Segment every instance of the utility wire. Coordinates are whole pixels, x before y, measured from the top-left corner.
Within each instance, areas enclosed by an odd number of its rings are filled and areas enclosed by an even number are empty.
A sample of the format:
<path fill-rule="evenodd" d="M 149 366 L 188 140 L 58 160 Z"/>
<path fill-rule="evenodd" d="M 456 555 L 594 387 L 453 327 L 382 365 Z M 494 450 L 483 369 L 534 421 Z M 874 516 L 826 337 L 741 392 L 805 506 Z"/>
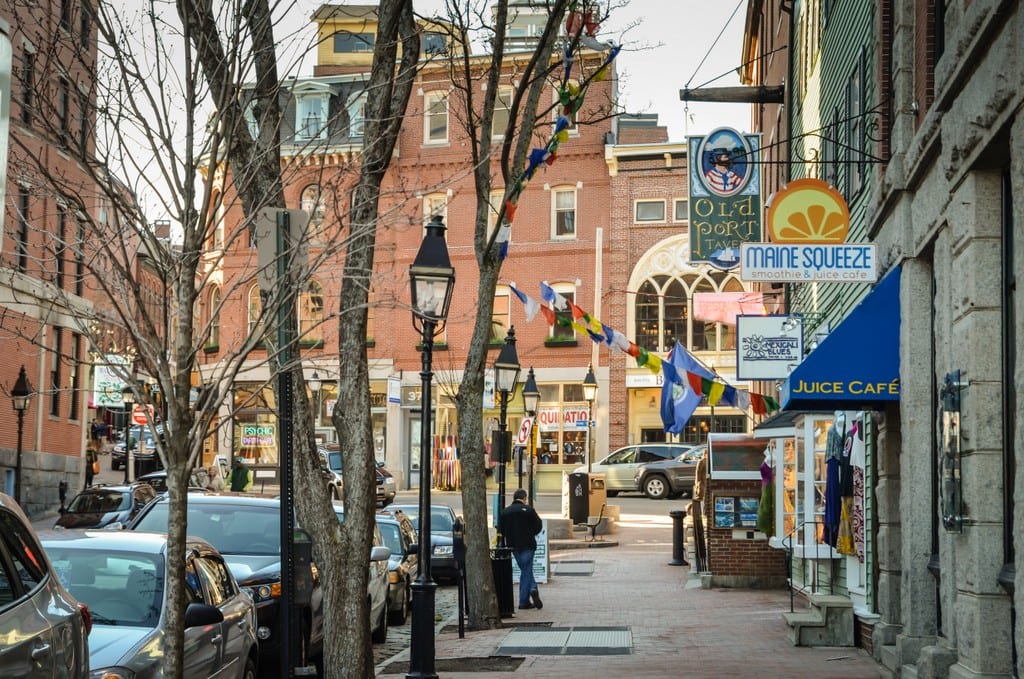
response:
<path fill-rule="evenodd" d="M 742 5 L 746 4 L 746 0 L 739 0 L 732 13 L 721 29 L 718 35 L 696 68 L 693 74 L 683 87 L 689 88 L 690 84 L 696 76 L 698 72 L 708 58 L 729 25 Z"/>

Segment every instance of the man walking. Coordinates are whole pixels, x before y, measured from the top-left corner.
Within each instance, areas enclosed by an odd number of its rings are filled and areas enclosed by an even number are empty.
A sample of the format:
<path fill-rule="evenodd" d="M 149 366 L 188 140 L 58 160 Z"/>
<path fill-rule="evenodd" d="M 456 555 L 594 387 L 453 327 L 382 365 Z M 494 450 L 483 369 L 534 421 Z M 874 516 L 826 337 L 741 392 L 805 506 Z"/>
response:
<path fill-rule="evenodd" d="M 541 519 L 533 508 L 526 503 L 527 491 L 521 488 L 513 493 L 513 503 L 502 511 L 499 520 L 499 533 L 504 537 L 505 545 L 511 549 L 520 570 L 519 597 L 519 609 L 541 609 L 543 605 L 533 573 L 533 559 L 536 548 L 536 535 L 541 532 L 543 525 Z"/>
<path fill-rule="evenodd" d="M 229 487 L 232 492 L 247 492 L 252 485 L 252 474 L 248 467 L 245 463 L 244 458 L 239 456 L 235 458 L 232 468 L 224 482 L 224 486 Z"/>

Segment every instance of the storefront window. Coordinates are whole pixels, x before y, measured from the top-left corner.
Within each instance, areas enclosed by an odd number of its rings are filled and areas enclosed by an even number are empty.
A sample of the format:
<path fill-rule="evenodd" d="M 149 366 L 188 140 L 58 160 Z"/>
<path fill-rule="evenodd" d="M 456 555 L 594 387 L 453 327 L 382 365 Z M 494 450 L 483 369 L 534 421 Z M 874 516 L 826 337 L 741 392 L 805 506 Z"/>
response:
<path fill-rule="evenodd" d="M 261 384 L 241 384 L 236 387 L 234 394 L 235 415 L 234 420 L 234 438 L 233 455 L 245 458 L 249 463 L 260 464 L 277 464 L 279 460 L 279 446 L 276 405 L 272 388 Z"/>
<path fill-rule="evenodd" d="M 538 464 L 552 464 L 575 465 L 585 464 L 589 444 L 587 437 L 590 415 L 587 404 L 582 398 L 582 386 L 577 383 L 539 385 L 541 400 L 537 417 L 538 436 L 537 459 Z"/>

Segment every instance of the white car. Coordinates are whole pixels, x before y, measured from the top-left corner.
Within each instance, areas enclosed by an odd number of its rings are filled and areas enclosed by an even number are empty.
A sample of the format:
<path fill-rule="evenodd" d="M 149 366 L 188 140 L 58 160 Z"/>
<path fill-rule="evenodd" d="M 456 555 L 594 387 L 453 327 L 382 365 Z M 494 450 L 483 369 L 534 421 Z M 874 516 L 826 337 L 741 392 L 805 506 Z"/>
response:
<path fill-rule="evenodd" d="M 620 448 L 603 459 L 591 465 L 590 474 L 604 474 L 607 497 L 614 497 L 621 492 L 639 492 L 635 477 L 638 469 L 643 464 L 676 458 L 693 446 L 685 444 L 643 443 Z M 578 473 L 584 473 L 588 471 L 585 465 L 573 470 Z"/>
<path fill-rule="evenodd" d="M 389 616 L 389 561 L 392 551 L 384 545 L 384 541 L 378 525 L 374 523 L 373 536 L 369 564 L 368 593 L 370 609 L 371 639 L 373 643 L 384 643 L 387 639 Z M 344 508 L 342 502 L 334 502 L 333 507 L 340 522 L 344 520 Z"/>

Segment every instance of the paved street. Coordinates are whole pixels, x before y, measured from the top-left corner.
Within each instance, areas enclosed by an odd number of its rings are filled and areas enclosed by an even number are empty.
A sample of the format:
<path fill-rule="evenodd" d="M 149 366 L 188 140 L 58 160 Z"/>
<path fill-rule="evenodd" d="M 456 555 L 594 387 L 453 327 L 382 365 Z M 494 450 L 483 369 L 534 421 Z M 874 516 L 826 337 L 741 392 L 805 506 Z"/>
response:
<path fill-rule="evenodd" d="M 490 667 L 487 677 L 625 677 L 638 678 L 801 677 L 863 678 L 882 676 L 878 665 L 860 648 L 800 648 L 790 645 L 782 613 L 789 610 L 789 594 L 780 590 L 701 589 L 699 579 L 686 568 L 667 565 L 672 553 L 670 509 L 686 505 L 685 501 L 660 502 L 627 495 L 610 501 L 623 507 L 618 530 L 606 539 L 619 543 L 614 547 L 598 549 L 560 549 L 551 551 L 552 580 L 541 587 L 544 609 L 518 611 L 503 630 L 469 632 L 460 640 L 449 619 L 440 625 L 435 648 L 437 674 L 448 679 L 479 677 L 472 669 Z M 401 675 L 407 670 L 408 650 L 377 666 L 377 676 Z M 559 497 L 543 495 L 539 500 L 542 516 L 558 518 Z M 437 492 L 434 501 L 457 504 L 458 498 Z"/>

